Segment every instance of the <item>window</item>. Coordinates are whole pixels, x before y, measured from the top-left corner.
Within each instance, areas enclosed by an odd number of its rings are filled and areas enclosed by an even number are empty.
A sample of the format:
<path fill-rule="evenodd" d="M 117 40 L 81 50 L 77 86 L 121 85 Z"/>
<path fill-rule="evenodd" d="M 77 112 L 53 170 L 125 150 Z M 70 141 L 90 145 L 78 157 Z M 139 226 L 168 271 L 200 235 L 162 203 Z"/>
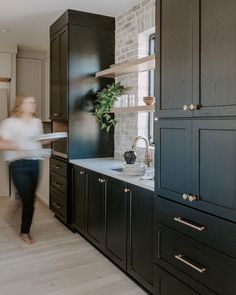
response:
<path fill-rule="evenodd" d="M 149 113 L 148 124 L 148 135 L 149 143 L 152 145 L 154 145 L 154 113 L 152 112 Z M 153 70 L 151 71 L 149 71 L 149 89 L 149 96 L 155 96 L 155 71 Z M 155 34 L 151 34 L 149 37 L 149 54 L 151 55 L 155 53 Z"/>

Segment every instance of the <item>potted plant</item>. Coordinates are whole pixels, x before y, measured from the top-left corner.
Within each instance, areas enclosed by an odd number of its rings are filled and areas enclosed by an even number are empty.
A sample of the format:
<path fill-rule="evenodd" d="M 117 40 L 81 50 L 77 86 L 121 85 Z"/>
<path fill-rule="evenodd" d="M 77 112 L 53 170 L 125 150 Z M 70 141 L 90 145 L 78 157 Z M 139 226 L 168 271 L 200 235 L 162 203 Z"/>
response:
<path fill-rule="evenodd" d="M 121 82 L 115 83 L 115 82 L 109 85 L 101 91 L 97 93 L 95 103 L 95 111 L 94 115 L 96 116 L 101 125 L 101 129 L 106 129 L 107 132 L 109 132 L 111 127 L 116 125 L 116 121 L 112 115 L 110 114 L 110 110 L 117 98 L 118 97 L 124 93 L 124 87 L 125 86 L 121 85 Z"/>

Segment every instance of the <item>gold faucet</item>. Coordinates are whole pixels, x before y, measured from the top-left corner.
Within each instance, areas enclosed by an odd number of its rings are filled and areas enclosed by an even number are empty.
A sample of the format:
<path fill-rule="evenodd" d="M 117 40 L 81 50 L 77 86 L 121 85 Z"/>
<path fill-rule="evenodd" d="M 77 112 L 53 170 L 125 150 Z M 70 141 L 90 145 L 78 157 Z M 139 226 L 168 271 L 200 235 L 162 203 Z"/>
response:
<path fill-rule="evenodd" d="M 150 167 L 150 165 L 153 160 L 151 157 L 151 154 L 149 148 L 149 143 L 146 137 L 142 136 L 136 136 L 134 140 L 132 145 L 132 149 L 135 153 L 136 146 L 138 141 L 139 140 L 141 139 L 145 141 L 146 147 L 145 162 L 145 164 L 148 166 L 146 167 Z"/>

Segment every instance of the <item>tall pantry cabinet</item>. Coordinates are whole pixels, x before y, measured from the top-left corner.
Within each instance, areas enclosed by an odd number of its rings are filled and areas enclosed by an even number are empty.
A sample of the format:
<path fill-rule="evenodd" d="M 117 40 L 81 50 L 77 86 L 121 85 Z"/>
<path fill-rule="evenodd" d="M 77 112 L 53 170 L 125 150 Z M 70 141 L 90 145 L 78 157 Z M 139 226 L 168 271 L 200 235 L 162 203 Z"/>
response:
<path fill-rule="evenodd" d="M 105 157 L 113 156 L 114 150 L 114 134 L 112 129 L 109 133 L 101 129 L 94 115 L 95 102 L 97 92 L 106 87 L 111 81 L 107 79 L 95 78 L 95 73 L 108 66 L 114 63 L 115 18 L 72 10 L 68 10 L 52 24 L 50 28 L 50 114 L 53 132 L 64 131 L 68 131 L 68 138 L 53 143 L 53 157 L 51 161 L 50 177 L 51 181 L 51 195 L 50 200 L 51 208 L 60 219 L 66 223 L 71 223 L 73 218 L 72 213 L 72 193 L 69 188 L 72 186 L 67 181 L 71 178 L 68 160 L 71 159 Z"/>
<path fill-rule="evenodd" d="M 157 44 L 156 48 L 157 64 L 156 95 L 158 99 L 156 110 L 156 140 L 157 144 L 156 159 L 157 178 L 156 183 L 156 227 L 155 232 L 156 294 L 176 294 L 178 288 L 180 294 L 236 294 L 236 248 L 231 246 L 236 244 L 236 143 L 236 0 L 159 0 L 157 4 Z"/>

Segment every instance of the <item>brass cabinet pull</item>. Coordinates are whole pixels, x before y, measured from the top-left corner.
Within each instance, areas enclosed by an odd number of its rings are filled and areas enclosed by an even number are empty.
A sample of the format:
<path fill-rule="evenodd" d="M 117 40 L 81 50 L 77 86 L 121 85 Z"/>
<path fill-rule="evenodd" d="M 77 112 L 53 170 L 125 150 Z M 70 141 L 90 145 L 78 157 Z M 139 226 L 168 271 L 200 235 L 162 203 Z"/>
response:
<path fill-rule="evenodd" d="M 173 256 L 178 260 L 194 269 L 200 273 L 202 273 L 206 271 L 208 269 L 204 267 L 199 267 L 195 265 L 191 262 L 190 262 L 184 258 L 184 256 L 180 254 L 176 255 Z"/>
<path fill-rule="evenodd" d="M 60 207 L 62 206 L 58 205 L 59 204 L 55 202 L 51 203 L 54 204 L 52 205 L 58 209 L 62 208 Z"/>
<path fill-rule="evenodd" d="M 53 168 L 59 169 L 63 168 L 61 166 L 57 165 L 53 165 Z"/>
<path fill-rule="evenodd" d="M 63 186 L 59 183 L 54 182 L 53 185 L 59 188 L 60 187 L 61 187 Z"/>
<path fill-rule="evenodd" d="M 192 223 L 188 221 L 183 219 L 184 218 L 179 217 L 175 217 L 174 219 L 175 221 L 190 227 L 196 230 L 201 231 L 205 230 L 205 227 L 203 226 L 199 226 Z"/>
<path fill-rule="evenodd" d="M 106 181 L 106 180 L 102 178 L 98 178 L 98 181 L 101 183 L 105 183 Z"/>
<path fill-rule="evenodd" d="M 189 106 L 188 105 L 184 105 L 183 108 L 184 111 L 189 111 Z"/>
<path fill-rule="evenodd" d="M 125 193 L 130 192 L 130 189 L 126 188 L 124 190 Z"/>
<path fill-rule="evenodd" d="M 183 193 L 182 197 L 184 200 L 188 200 L 190 202 L 200 200 L 200 197 L 198 195 L 184 194 Z"/>
<path fill-rule="evenodd" d="M 80 171 L 80 175 L 84 175 L 86 173 L 84 171 Z"/>

